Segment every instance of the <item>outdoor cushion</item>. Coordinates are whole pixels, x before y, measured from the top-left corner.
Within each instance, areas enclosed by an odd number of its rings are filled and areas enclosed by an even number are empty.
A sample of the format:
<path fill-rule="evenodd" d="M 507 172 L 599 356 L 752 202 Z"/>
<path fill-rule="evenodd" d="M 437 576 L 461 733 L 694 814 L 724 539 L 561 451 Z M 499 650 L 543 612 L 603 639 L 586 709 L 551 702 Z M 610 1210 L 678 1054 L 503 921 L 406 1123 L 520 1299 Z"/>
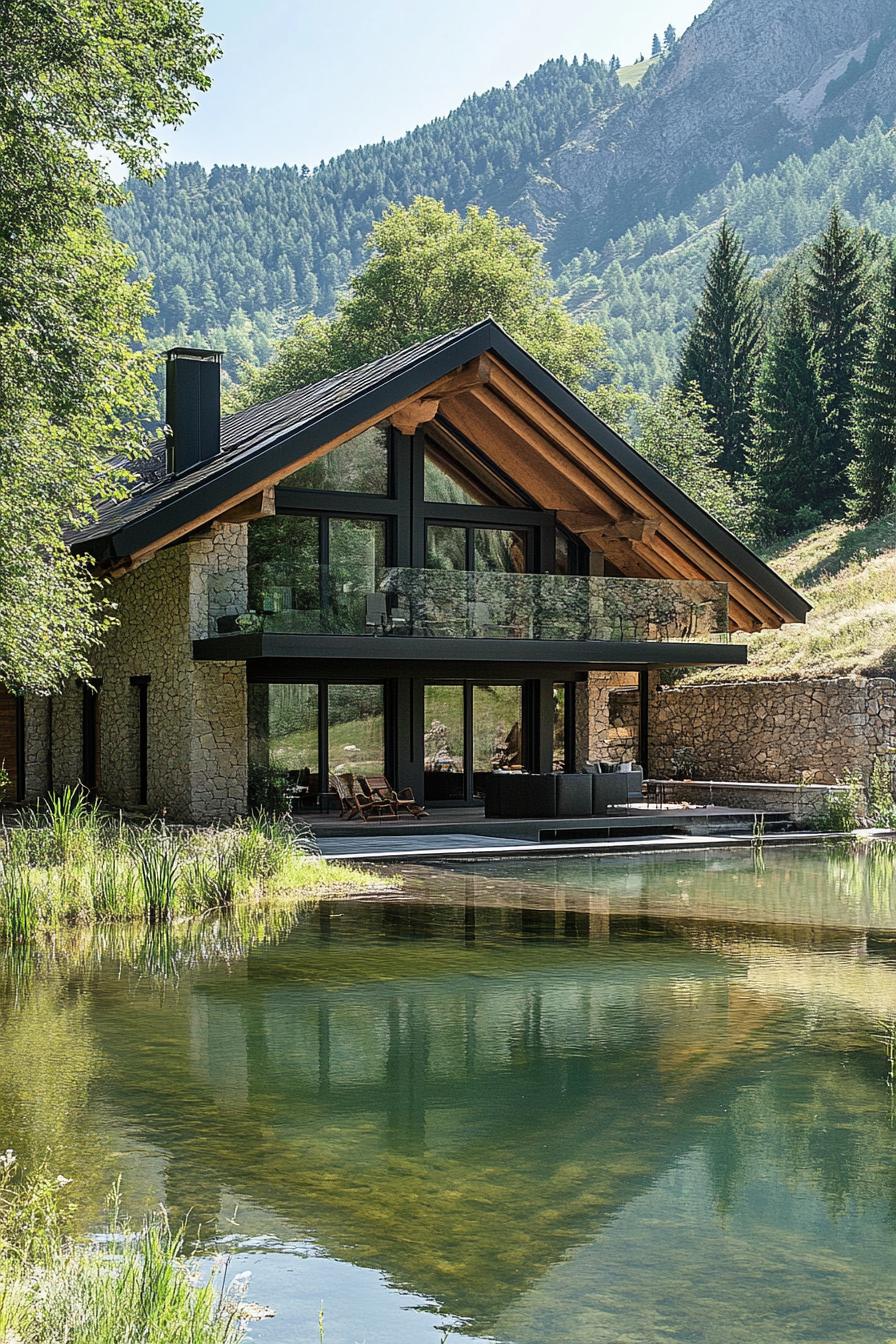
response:
<path fill-rule="evenodd" d="M 592 789 L 591 776 L 584 773 L 571 773 L 556 775 L 557 802 L 556 812 L 558 817 L 587 817 L 591 815 L 592 803 Z"/>
<path fill-rule="evenodd" d="M 591 776 L 592 791 L 592 815 L 606 815 L 609 806 L 624 806 L 629 801 L 628 786 L 628 777 L 618 772 L 605 773 Z"/>

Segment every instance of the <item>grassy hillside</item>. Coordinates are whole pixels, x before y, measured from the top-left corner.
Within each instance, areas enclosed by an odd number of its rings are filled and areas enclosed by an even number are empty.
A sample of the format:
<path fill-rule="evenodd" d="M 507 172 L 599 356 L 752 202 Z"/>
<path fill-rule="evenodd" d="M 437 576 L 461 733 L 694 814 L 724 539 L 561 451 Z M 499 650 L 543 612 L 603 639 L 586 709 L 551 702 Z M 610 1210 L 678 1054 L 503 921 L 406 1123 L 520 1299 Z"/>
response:
<path fill-rule="evenodd" d="M 640 84 L 647 72 L 663 58 L 658 56 L 645 59 L 619 68 L 617 74 L 620 84 L 627 87 L 634 87 Z"/>
<path fill-rule="evenodd" d="M 749 646 L 749 666 L 697 674 L 688 680 L 715 681 L 825 677 L 855 674 L 896 676 L 896 516 L 866 527 L 828 526 L 796 540 L 767 557 L 772 566 L 814 605 L 805 626 L 792 625 L 750 636 L 736 637 Z"/>

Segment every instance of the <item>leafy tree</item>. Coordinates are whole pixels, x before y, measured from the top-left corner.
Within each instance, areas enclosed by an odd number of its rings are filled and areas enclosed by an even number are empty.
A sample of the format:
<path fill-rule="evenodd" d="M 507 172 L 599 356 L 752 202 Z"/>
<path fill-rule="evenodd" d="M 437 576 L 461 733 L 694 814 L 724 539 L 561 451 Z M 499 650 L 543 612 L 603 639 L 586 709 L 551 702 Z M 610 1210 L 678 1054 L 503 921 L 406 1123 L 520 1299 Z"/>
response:
<path fill-rule="evenodd" d="M 653 33 L 651 53 L 652 51 L 652 58 L 660 55 L 662 50 L 662 46 L 658 33 Z"/>
<path fill-rule="evenodd" d="M 635 441 L 638 451 L 665 475 L 732 531 L 748 539 L 753 531 L 752 505 L 747 482 L 733 484 L 728 474 L 719 465 L 720 450 L 718 442 L 706 426 L 707 409 L 698 391 L 693 386 L 683 392 L 669 385 L 652 401 L 645 401 L 638 409 L 639 435 Z"/>
<path fill-rule="evenodd" d="M 742 242 L 726 218 L 722 222 L 707 268 L 703 293 L 681 355 L 677 383 L 682 390 L 693 384 L 698 388 L 709 409 L 708 424 L 721 444 L 721 463 L 732 476 L 743 473 L 753 443 L 753 401 L 762 349 L 762 318 L 758 292 Z"/>
<path fill-rule="evenodd" d="M 851 473 L 856 496 L 856 513 L 862 520 L 872 520 L 891 512 L 896 504 L 896 254 L 892 254 L 889 263 L 872 324 L 867 358 L 859 376 L 856 415 L 857 454 Z"/>
<path fill-rule="evenodd" d="M 794 279 L 780 304 L 775 317 L 757 391 L 757 440 L 753 456 L 759 528 L 768 536 L 782 536 L 814 525 L 825 515 L 826 485 L 819 467 L 823 454 L 825 435 L 824 416 L 815 355 L 803 288 L 798 279 Z"/>
<path fill-rule="evenodd" d="M 0 681 L 11 689 L 51 690 L 70 672 L 87 672 L 87 654 L 108 617 L 86 564 L 69 555 L 62 530 L 91 520 L 100 501 L 120 494 L 127 474 L 120 463 L 140 449 L 139 412 L 149 405 L 151 359 L 137 350 L 148 291 L 128 279 L 134 258 L 111 237 L 104 210 L 121 199 L 100 159 L 99 150 L 116 155 L 133 174 L 148 172 L 159 158 L 157 127 L 181 122 L 192 106 L 191 91 L 207 86 L 205 68 L 217 48 L 201 29 L 199 6 L 189 0 L 108 0 L 73 4 L 68 0 L 7 0 L 0 18 Z"/>
<path fill-rule="evenodd" d="M 677 35 L 675 27 L 670 23 L 665 30 L 664 39 L 665 46 L 667 50 L 672 48 L 675 44 L 677 40 Z"/>
<path fill-rule="evenodd" d="M 842 509 L 848 490 L 847 469 L 854 455 L 853 419 L 855 384 L 866 344 L 868 300 L 864 249 L 857 233 L 848 227 L 839 209 L 833 207 L 825 231 L 813 246 L 810 256 L 806 299 L 817 357 L 827 433 L 826 473 L 829 501 L 826 516 L 834 516 Z"/>
<path fill-rule="evenodd" d="M 291 336 L 282 342 L 270 364 L 251 373 L 236 397 L 236 405 L 250 405 L 491 316 L 562 381 L 584 396 L 606 421 L 625 432 L 633 396 L 613 383 L 615 372 L 603 331 L 591 322 L 576 323 L 556 297 L 542 257 L 542 248 L 523 227 L 503 222 L 495 212 L 470 207 L 463 217 L 430 198 L 418 198 L 408 207 L 391 206 L 373 229 L 368 242 L 369 261 L 351 282 L 332 319 L 302 318 Z"/>

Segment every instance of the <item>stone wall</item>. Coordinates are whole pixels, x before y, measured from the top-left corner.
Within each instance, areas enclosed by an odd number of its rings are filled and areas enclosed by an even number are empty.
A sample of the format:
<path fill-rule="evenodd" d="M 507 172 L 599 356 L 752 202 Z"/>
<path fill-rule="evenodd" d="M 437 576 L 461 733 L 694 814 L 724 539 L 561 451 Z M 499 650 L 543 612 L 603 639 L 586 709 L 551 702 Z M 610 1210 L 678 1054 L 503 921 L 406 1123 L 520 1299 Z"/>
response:
<path fill-rule="evenodd" d="M 128 808 L 139 804 L 139 696 L 132 677 L 147 677 L 147 805 L 150 811 L 165 811 L 174 821 L 227 821 L 247 809 L 246 689 L 243 663 L 194 663 L 191 640 L 207 635 L 210 618 L 245 610 L 247 525 L 215 524 L 207 536 L 173 546 L 113 583 L 110 592 L 116 607 L 116 620 L 92 666 L 101 684 L 98 699 L 98 793 L 106 802 Z M 30 767 L 25 778 L 30 797 L 47 788 L 47 721 L 52 721 L 52 787 L 78 783 L 82 770 L 82 687 L 73 681 L 51 704 L 28 701 L 29 730 L 25 738 Z"/>
<path fill-rule="evenodd" d="M 576 704 L 576 763 L 578 769 L 590 760 L 636 761 L 638 753 L 638 673 L 628 671 L 610 672 L 589 672 L 586 684 L 579 688 Z M 630 712 L 630 705 L 634 704 L 634 719 Z"/>
<path fill-rule="evenodd" d="M 867 776 L 875 759 L 896 749 L 896 682 L 888 678 L 842 678 L 816 681 L 744 682 L 661 688 L 651 696 L 650 770 L 655 777 L 670 777 L 683 747 L 693 751 L 695 766 L 687 774 L 704 779 L 813 784 L 835 783 L 853 772 Z"/>

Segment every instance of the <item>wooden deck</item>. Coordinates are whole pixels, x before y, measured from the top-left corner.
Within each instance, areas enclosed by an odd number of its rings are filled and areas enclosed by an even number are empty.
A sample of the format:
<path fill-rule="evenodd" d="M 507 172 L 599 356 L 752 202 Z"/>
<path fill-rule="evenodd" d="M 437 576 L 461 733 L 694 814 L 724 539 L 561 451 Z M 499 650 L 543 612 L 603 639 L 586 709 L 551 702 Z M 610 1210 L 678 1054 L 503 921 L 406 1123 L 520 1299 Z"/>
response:
<path fill-rule="evenodd" d="M 503 819 L 485 818 L 482 808 L 453 808 L 433 811 L 427 818 L 360 822 L 326 816 L 309 822 L 324 856 L 344 859 L 468 857 L 592 848 L 621 850 L 652 849 L 674 840 L 672 847 L 687 847 L 708 837 L 751 837 L 759 817 L 766 834 L 784 830 L 791 825 L 791 815 L 784 811 L 765 812 L 725 807 L 649 806 L 644 804 L 614 809 L 609 815 L 596 817 Z"/>

